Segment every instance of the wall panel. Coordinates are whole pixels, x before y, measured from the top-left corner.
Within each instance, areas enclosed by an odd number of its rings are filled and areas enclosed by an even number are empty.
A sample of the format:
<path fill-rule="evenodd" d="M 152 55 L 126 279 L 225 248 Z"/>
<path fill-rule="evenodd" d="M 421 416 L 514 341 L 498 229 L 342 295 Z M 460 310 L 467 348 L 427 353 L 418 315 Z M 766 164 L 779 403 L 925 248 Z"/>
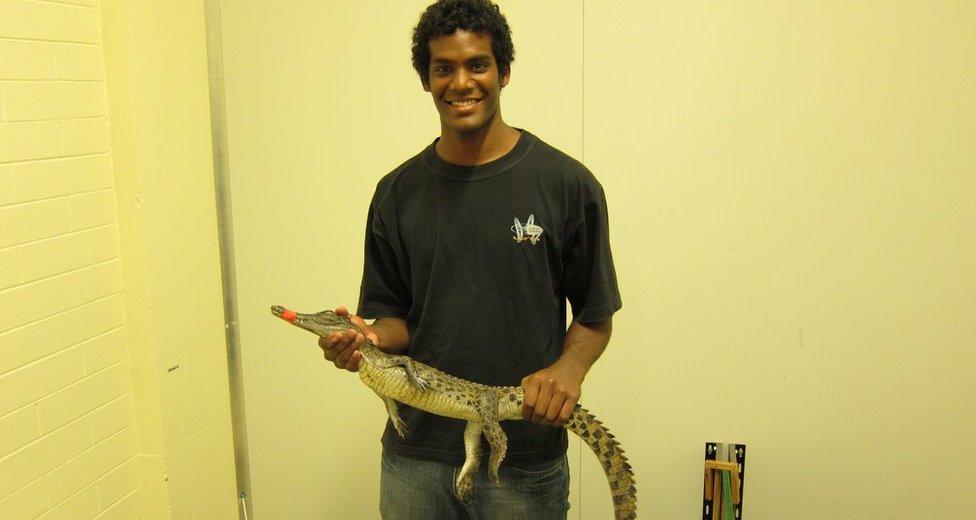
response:
<path fill-rule="evenodd" d="M 620 380 L 633 382 L 620 394 L 589 393 L 627 441 L 640 478 L 641 518 L 699 518 L 703 443 L 707 440 L 742 442 L 750 445 L 744 518 L 964 518 L 965 496 L 976 480 L 958 461 L 974 423 L 974 384 L 966 372 L 973 364 L 976 247 L 973 169 L 976 164 L 976 78 L 973 71 L 974 11 L 970 2 L 946 1 L 915 5 L 886 2 L 627 2 L 585 2 L 584 159 L 604 182 L 610 203 L 615 255 L 626 306 L 616 321 L 613 350 L 590 380 L 590 388 L 602 389 Z M 589 508 L 603 491 L 584 482 L 583 518 L 598 518 Z"/>

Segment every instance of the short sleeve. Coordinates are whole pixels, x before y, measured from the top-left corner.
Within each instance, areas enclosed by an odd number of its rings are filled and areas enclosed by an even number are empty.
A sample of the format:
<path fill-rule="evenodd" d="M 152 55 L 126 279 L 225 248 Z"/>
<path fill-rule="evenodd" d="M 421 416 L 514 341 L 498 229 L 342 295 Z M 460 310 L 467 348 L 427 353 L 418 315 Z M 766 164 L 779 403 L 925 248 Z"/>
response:
<path fill-rule="evenodd" d="M 365 236 L 364 266 L 357 312 L 359 316 L 369 319 L 385 317 L 406 317 L 410 304 L 409 290 L 402 276 L 397 254 L 390 241 L 378 214 L 375 202 L 369 206 Z"/>
<path fill-rule="evenodd" d="M 589 172 L 580 187 L 581 192 L 577 206 L 577 219 L 568 237 L 564 268 L 564 284 L 566 296 L 570 303 L 575 321 L 586 323 L 602 321 L 611 317 L 622 305 L 610 245 L 608 213 L 604 190 Z"/>

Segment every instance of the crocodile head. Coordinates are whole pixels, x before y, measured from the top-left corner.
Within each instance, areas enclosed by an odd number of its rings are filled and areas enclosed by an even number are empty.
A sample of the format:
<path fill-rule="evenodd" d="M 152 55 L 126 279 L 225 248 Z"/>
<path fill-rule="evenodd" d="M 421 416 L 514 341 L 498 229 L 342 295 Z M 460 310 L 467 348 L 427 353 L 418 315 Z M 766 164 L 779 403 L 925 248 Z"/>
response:
<path fill-rule="evenodd" d="M 351 328 L 356 328 L 346 316 L 341 316 L 330 310 L 326 310 L 313 314 L 307 314 L 297 313 L 281 306 L 271 306 L 271 310 L 274 315 L 311 332 L 324 337 L 333 332 L 343 332 Z"/>

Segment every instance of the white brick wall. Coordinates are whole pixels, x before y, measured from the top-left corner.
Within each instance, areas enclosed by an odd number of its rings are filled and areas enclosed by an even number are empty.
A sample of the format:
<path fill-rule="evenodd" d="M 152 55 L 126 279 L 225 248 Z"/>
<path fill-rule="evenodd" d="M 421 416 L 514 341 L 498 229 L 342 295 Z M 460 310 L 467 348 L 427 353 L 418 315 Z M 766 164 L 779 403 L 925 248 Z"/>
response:
<path fill-rule="evenodd" d="M 100 43 L 99 13 L 96 0 L 0 0 L 0 519 L 126 520 L 142 517 L 131 377 L 128 365 L 123 312 L 116 205 L 111 164 L 104 68 Z"/>

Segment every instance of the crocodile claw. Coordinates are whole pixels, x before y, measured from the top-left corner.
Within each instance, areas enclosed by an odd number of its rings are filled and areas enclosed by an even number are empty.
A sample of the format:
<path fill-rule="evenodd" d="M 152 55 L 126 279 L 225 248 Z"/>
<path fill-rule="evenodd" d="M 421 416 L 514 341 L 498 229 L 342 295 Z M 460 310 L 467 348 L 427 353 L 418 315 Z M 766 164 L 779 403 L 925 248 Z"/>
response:
<path fill-rule="evenodd" d="M 431 385 L 419 373 L 416 367 L 411 360 L 408 359 L 404 365 L 405 370 L 410 382 L 422 391 L 427 391 L 431 389 Z"/>

